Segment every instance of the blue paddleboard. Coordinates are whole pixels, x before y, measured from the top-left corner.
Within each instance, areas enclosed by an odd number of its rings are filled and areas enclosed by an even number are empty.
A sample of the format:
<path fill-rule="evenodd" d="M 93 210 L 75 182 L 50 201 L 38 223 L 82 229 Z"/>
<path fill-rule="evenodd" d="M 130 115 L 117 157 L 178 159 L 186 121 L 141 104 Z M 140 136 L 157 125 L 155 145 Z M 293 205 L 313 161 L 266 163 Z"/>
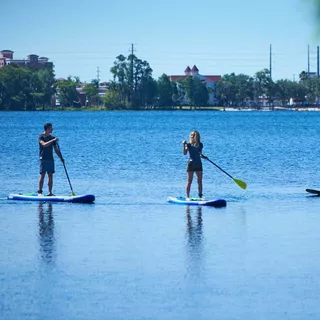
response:
<path fill-rule="evenodd" d="M 37 193 L 32 193 L 30 194 L 9 194 L 7 198 L 8 198 L 8 200 L 31 201 L 39 201 L 62 202 L 83 203 L 93 203 L 95 199 L 95 196 L 91 194 L 86 194 L 73 196 L 67 195 L 44 196 L 46 195 L 40 196 L 39 197 Z"/>
<path fill-rule="evenodd" d="M 186 197 L 168 197 L 167 200 L 170 203 L 176 204 L 191 205 L 214 206 L 212 207 L 225 207 L 227 203 L 226 200 L 221 199 L 211 200 L 202 200 L 199 198 L 191 198 L 188 200 L 186 200 Z"/>
<path fill-rule="evenodd" d="M 318 196 L 320 196 L 320 190 L 310 189 L 306 189 L 307 192 L 314 194 Z"/>

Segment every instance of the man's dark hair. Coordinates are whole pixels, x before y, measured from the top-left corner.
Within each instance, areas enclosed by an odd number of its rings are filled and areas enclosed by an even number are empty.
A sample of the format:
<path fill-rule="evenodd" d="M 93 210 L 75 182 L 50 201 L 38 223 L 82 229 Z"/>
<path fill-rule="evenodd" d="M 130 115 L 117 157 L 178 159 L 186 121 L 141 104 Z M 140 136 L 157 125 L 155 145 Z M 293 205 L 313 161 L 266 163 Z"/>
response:
<path fill-rule="evenodd" d="M 52 124 L 50 123 L 45 123 L 44 125 L 44 129 L 45 131 L 50 127 L 52 127 Z"/>

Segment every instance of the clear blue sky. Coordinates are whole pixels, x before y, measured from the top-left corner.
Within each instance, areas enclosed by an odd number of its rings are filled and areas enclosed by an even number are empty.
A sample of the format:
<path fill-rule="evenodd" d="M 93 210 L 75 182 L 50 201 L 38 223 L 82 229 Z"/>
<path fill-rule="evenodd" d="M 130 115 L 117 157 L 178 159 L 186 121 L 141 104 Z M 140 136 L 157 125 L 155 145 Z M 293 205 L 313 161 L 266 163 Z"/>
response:
<path fill-rule="evenodd" d="M 1 2 L 1 50 L 6 49 L 13 50 L 15 59 L 22 59 L 31 54 L 48 57 L 54 64 L 56 77 L 79 76 L 82 81 L 90 81 L 97 77 L 97 66 L 100 71 L 100 81 L 112 80 L 110 69 L 119 53 L 128 56 L 133 42 L 136 56 L 148 62 L 153 70 L 155 80 L 164 73 L 168 75 L 178 75 L 183 73 L 187 65 L 191 67 L 195 64 L 203 75 L 222 75 L 233 72 L 251 75 L 264 68 L 269 68 L 269 47 L 272 43 L 273 79 L 297 79 L 300 72 L 307 69 L 307 46 L 310 45 L 310 70 L 317 71 L 316 50 L 320 42 L 310 0 L 204 0 L 200 1 L 190 0 L 66 0 L 45 1 L 33 0 L 11 0 Z"/>

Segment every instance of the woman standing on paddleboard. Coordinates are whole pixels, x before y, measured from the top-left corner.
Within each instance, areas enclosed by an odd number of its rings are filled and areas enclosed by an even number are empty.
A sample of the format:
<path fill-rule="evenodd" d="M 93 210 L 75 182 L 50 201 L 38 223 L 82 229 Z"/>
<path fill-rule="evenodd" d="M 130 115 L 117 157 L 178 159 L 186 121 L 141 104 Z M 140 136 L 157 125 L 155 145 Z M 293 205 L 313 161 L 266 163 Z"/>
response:
<path fill-rule="evenodd" d="M 183 154 L 186 155 L 189 153 L 189 158 L 187 164 L 187 174 L 186 197 L 188 201 L 190 198 L 190 192 L 191 186 L 193 179 L 194 173 L 196 173 L 198 185 L 198 194 L 200 199 L 204 198 L 203 197 L 202 190 L 202 181 L 203 171 L 201 158 L 207 159 L 202 153 L 203 145 L 200 140 L 200 135 L 198 131 L 194 130 L 190 133 L 189 142 L 187 143 L 184 139 L 183 144 Z"/>

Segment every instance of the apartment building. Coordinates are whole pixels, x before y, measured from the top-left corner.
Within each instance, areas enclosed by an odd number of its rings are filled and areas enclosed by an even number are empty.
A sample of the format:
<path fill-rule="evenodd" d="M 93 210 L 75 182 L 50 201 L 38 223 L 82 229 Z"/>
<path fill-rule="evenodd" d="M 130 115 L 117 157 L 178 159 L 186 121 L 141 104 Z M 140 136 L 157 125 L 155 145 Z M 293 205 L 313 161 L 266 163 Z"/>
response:
<path fill-rule="evenodd" d="M 49 68 L 53 68 L 53 63 L 48 61 L 49 59 L 46 57 L 39 57 L 39 56 L 35 54 L 31 54 L 27 56 L 27 59 L 14 59 L 14 52 L 10 50 L 3 50 L 1 51 L 0 52 L 0 68 L 10 64 L 14 64 L 20 67 L 32 67 L 38 69 Z"/>

